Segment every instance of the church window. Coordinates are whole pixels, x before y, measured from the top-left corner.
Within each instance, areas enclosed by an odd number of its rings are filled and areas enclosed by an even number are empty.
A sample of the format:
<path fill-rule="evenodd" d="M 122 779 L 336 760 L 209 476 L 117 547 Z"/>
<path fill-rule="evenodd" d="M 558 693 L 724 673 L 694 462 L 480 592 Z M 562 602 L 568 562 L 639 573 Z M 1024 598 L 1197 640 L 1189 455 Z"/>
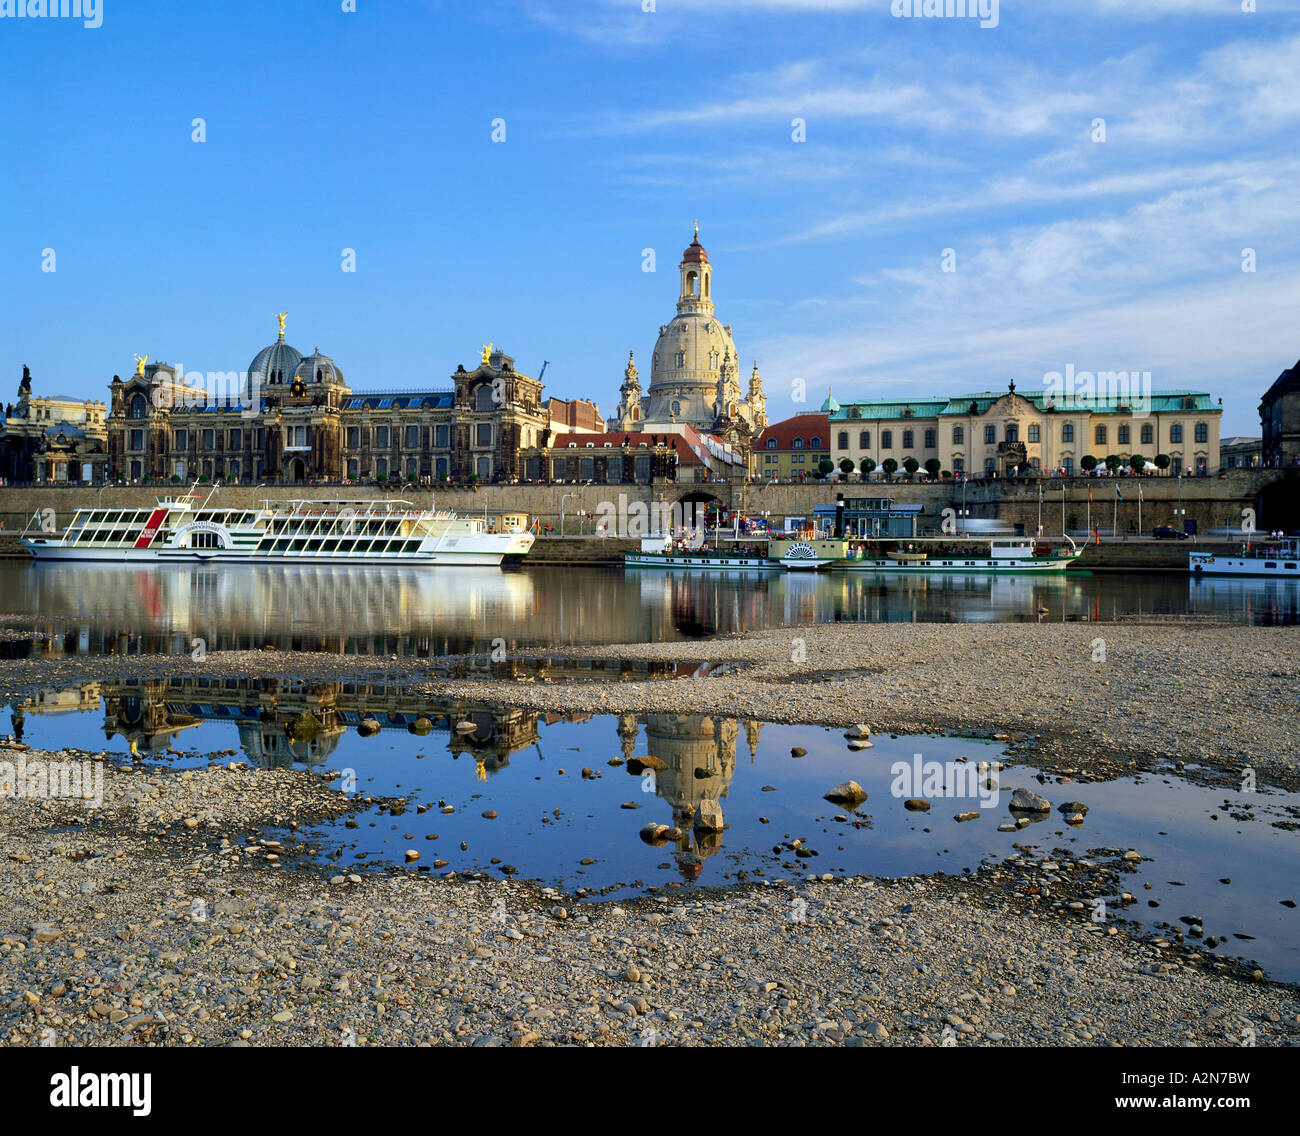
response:
<path fill-rule="evenodd" d="M 881 449 L 892 449 L 892 430 L 883 430 L 881 434 Z"/>
<path fill-rule="evenodd" d="M 871 444 L 871 436 L 869 430 L 864 430 L 859 432 L 859 448 L 870 448 Z"/>
<path fill-rule="evenodd" d="M 964 428 L 960 426 L 954 426 L 952 430 L 952 441 L 954 445 L 960 445 L 964 444 Z"/>
<path fill-rule="evenodd" d="M 849 447 L 849 436 L 847 431 L 840 431 L 837 436 L 837 448 L 841 450 L 847 450 Z"/>

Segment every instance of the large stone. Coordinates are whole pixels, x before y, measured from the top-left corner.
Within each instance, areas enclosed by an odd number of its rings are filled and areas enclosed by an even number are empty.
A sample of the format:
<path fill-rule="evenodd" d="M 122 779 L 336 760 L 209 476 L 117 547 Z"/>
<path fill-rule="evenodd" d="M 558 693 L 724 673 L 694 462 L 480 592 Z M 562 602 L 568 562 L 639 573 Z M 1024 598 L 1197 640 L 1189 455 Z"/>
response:
<path fill-rule="evenodd" d="M 701 831 L 722 831 L 724 827 L 723 813 L 720 804 L 716 799 L 704 798 L 700 802 L 694 818 L 694 827 Z"/>
<path fill-rule="evenodd" d="M 1052 805 L 1046 798 L 1028 789 L 1018 788 L 1013 792 L 1009 807 L 1013 810 L 1029 812 L 1050 812 Z"/>
<path fill-rule="evenodd" d="M 835 786 L 824 795 L 824 799 L 837 804 L 844 804 L 850 807 L 856 807 L 868 798 L 868 793 L 855 781 L 850 779 Z"/>

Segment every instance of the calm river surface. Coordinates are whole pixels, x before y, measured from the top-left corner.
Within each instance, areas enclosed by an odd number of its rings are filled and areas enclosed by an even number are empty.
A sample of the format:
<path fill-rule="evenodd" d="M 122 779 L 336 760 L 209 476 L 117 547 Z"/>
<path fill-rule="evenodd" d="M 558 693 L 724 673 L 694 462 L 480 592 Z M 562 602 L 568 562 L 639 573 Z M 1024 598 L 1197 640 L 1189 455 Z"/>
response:
<path fill-rule="evenodd" d="M 128 566 L 2 563 L 0 567 L 0 611 L 35 621 L 47 643 L 4 643 L 5 656 L 52 650 L 78 654 L 188 651 L 191 637 L 203 637 L 209 650 L 265 646 L 353 654 L 436 655 L 488 650 L 497 636 L 517 647 L 670 640 L 822 622 L 987 622 L 1107 620 L 1137 616 L 1209 615 L 1249 624 L 1300 623 L 1300 583 L 1127 575 L 1007 577 L 944 575 L 802 573 L 759 575 L 721 571 L 693 574 L 602 568 L 458 569 L 454 570 L 247 566 Z"/>

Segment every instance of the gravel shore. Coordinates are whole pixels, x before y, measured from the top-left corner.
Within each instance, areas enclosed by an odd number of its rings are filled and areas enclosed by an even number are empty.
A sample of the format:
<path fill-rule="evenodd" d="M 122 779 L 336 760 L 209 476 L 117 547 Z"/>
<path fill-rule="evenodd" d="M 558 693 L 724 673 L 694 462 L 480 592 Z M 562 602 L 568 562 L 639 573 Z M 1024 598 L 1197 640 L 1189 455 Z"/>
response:
<path fill-rule="evenodd" d="M 519 881 L 435 877 L 413 869 L 340 876 L 323 861 L 310 826 L 367 803 L 346 798 L 316 771 L 247 769 L 225 754 L 198 770 L 108 765 L 101 810 L 70 801 L 3 801 L 7 841 L 0 867 L 0 1038 L 14 1044 L 593 1044 L 1220 1045 L 1300 1043 L 1300 992 L 1184 943 L 1141 936 L 1121 918 L 1126 849 L 1092 850 L 1089 860 L 1045 864 L 1027 851 L 966 877 L 777 881 L 720 891 L 660 894 L 630 903 L 587 903 Z M 977 730 L 1006 735 L 1039 765 L 1108 777 L 1157 760 L 1204 764 L 1204 775 L 1233 781 L 1250 765 L 1262 781 L 1295 786 L 1300 760 L 1295 715 L 1300 629 L 1174 624 L 833 625 L 698 642 L 601 647 L 593 656 L 730 662 L 704 678 L 625 682 L 444 678 L 438 663 L 257 652 L 209 655 L 202 665 L 163 656 L 7 662 L 6 692 L 128 674 L 294 674 L 313 679 L 379 673 L 420 684 L 431 694 L 563 712 L 672 711 L 834 724 L 868 723 L 877 731 Z M 1096 896 L 1116 898 L 1118 916 L 1096 924 L 1086 914 Z"/>
<path fill-rule="evenodd" d="M 309 820 L 347 806 L 321 777 L 216 765 L 196 771 L 108 769 L 102 819 L 83 828 L 80 803 L 9 801 L 14 836 L 0 865 L 4 902 L 0 949 L 0 1038 L 14 1045 L 341 1045 L 402 1044 L 531 1045 L 1239 1045 L 1250 1037 L 1260 1046 L 1300 1043 L 1300 994 L 1183 947 L 1131 938 L 1121 920 L 1100 926 L 1078 912 L 1038 909 L 1029 885 L 1078 871 L 1078 894 L 1122 885 L 1123 863 L 1005 865 L 964 878 L 806 881 L 628 902 L 584 904 L 520 882 L 431 878 L 411 871 L 343 876 L 282 868 L 302 851 L 291 838 L 270 845 L 252 835 L 262 823 L 293 824 L 310 848 Z"/>

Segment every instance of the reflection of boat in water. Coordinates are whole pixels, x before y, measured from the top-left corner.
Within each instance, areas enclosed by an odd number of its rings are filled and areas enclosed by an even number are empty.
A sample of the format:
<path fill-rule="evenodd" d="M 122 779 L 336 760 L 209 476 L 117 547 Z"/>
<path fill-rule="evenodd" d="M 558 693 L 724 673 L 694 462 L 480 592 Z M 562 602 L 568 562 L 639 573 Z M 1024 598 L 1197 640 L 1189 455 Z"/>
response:
<path fill-rule="evenodd" d="M 410 565 L 379 569 L 358 567 L 238 565 L 168 565 L 150 566 L 57 563 L 29 569 L 27 610 L 59 619 L 61 636 L 67 624 L 83 623 L 93 632 L 82 650 L 98 638 L 100 649 L 190 652 L 189 636 L 203 637 L 207 650 L 259 648 L 269 643 L 296 649 L 340 650 L 346 642 L 348 653 L 398 649 L 388 639 L 440 635 L 455 638 L 459 648 L 471 649 L 486 627 L 505 627 L 537 620 L 535 579 L 526 572 L 504 572 L 488 567 L 436 574 Z"/>
<path fill-rule="evenodd" d="M 1188 581 L 1189 609 L 1211 613 L 1238 612 L 1254 623 L 1294 625 L 1300 622 L 1300 577 L 1216 576 L 1192 575 Z"/>

